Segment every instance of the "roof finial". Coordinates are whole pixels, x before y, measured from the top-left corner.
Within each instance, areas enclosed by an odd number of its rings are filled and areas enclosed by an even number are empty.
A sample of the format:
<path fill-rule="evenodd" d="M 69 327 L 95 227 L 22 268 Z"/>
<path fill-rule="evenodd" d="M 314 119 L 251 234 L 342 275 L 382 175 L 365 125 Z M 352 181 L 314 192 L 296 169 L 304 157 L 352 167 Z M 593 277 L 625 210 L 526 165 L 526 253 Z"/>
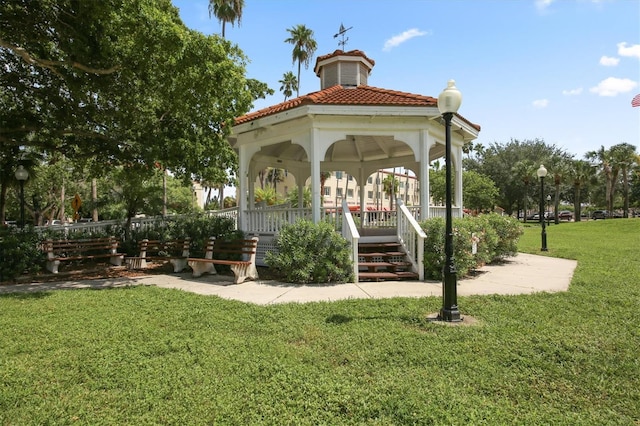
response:
<path fill-rule="evenodd" d="M 332 37 L 336 38 L 341 35 L 341 39 L 338 43 L 339 47 L 340 45 L 343 51 L 348 40 L 348 38 L 345 39 L 345 33 L 349 30 L 353 28 L 354 27 L 345 28 L 341 22 L 339 32 Z"/>

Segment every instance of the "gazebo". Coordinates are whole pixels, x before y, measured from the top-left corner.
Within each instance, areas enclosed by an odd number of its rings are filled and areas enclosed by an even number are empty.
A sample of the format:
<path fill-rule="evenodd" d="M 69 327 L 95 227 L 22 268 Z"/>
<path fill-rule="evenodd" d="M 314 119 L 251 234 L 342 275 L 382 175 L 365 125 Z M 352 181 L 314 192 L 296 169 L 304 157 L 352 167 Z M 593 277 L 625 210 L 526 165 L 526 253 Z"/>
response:
<path fill-rule="evenodd" d="M 314 69 L 321 82 L 320 90 L 247 114 L 236 119 L 229 142 L 239 155 L 238 194 L 238 228 L 244 231 L 261 235 L 261 246 L 267 251 L 270 238 L 276 235 L 281 225 L 305 216 L 317 224 L 328 212 L 323 208 L 321 189 L 321 172 L 343 171 L 353 176 L 360 186 L 377 170 L 399 167 L 412 171 L 420 182 L 419 193 L 420 205 L 406 207 L 399 198 L 397 203 L 399 215 L 401 211 L 409 211 L 413 221 L 444 214 L 444 209 L 430 205 L 429 186 L 429 163 L 445 154 L 445 129 L 437 105 L 437 98 L 368 86 L 368 76 L 376 63 L 359 50 L 347 51 L 337 50 L 330 54 L 318 57 Z M 298 199 L 302 201 L 304 185 L 310 186 L 312 197 L 311 208 L 282 208 L 279 214 L 273 209 L 260 208 L 253 203 L 255 182 L 259 172 L 267 167 L 282 168 L 294 176 L 299 191 Z M 455 113 L 452 122 L 452 160 L 454 171 L 454 216 L 462 216 L 462 148 L 464 144 L 477 138 L 480 126 Z M 366 218 L 364 191 L 360 191 L 360 204 L 361 231 L 365 223 L 372 224 Z M 344 204 L 342 211 L 350 211 Z"/>

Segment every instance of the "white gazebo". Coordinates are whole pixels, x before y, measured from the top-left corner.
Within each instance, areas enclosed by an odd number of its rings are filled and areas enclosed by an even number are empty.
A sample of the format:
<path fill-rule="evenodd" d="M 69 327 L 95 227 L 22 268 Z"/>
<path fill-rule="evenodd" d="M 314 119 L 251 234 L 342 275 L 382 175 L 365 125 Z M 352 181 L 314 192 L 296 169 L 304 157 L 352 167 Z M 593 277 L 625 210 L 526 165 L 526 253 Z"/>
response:
<path fill-rule="evenodd" d="M 309 182 L 312 195 L 311 209 L 291 209 L 281 218 L 288 223 L 303 215 L 317 223 L 326 213 L 321 200 L 321 172 L 343 171 L 353 176 L 362 189 L 367 178 L 380 169 L 400 167 L 414 172 L 420 184 L 419 193 L 420 205 L 412 208 L 411 215 L 418 220 L 438 215 L 444 216 L 444 209 L 430 205 L 429 186 L 429 163 L 445 155 L 445 129 L 437 105 L 437 98 L 368 86 L 368 77 L 375 63 L 362 52 L 357 50 L 346 52 L 338 50 L 316 59 L 315 71 L 321 82 L 320 90 L 237 118 L 229 141 L 239 156 L 238 193 L 238 228 L 251 233 L 276 234 L 280 226 L 272 211 L 268 213 L 254 205 L 254 184 L 259 172 L 268 167 L 285 169 L 295 177 L 301 201 L 304 186 Z M 456 113 L 452 120 L 452 160 L 454 171 L 454 215 L 462 216 L 462 148 L 464 144 L 477 138 L 480 127 Z M 365 217 L 365 191 L 360 191 L 360 216 Z M 398 200 L 399 211 L 406 207 Z"/>

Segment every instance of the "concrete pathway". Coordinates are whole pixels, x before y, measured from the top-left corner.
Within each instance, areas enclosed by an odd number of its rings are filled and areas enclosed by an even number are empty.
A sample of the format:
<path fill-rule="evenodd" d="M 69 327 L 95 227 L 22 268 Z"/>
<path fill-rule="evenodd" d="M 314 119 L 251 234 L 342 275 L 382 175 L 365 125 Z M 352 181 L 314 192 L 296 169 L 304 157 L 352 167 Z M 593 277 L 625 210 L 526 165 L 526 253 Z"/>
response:
<path fill-rule="evenodd" d="M 442 296 L 442 286 L 440 282 L 432 281 L 419 282 L 406 281 L 367 282 L 324 285 L 296 285 L 264 280 L 250 281 L 234 286 L 232 276 L 207 275 L 199 278 L 192 278 L 190 272 L 185 273 L 168 275 L 152 275 L 134 278 L 98 279 L 94 280 L 42 283 L 31 283 L 0 286 L 0 293 L 49 291 L 58 289 L 101 288 L 122 287 L 134 285 L 154 285 L 158 287 L 179 289 L 204 295 L 215 295 L 223 298 L 262 305 L 293 302 L 298 303 L 347 299 Z M 506 295 L 564 291 L 568 290 L 577 261 L 527 254 L 520 254 L 499 265 L 492 265 L 481 268 L 476 276 L 458 281 L 458 296 L 499 294 Z"/>

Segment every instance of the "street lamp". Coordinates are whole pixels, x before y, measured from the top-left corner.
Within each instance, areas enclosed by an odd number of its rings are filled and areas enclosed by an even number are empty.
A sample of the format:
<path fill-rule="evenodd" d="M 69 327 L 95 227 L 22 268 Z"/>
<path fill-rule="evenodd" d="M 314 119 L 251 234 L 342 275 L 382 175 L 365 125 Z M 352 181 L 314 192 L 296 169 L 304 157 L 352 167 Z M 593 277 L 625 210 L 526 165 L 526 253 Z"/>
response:
<path fill-rule="evenodd" d="M 451 171 L 452 167 L 451 152 L 451 122 L 453 114 L 457 112 L 461 104 L 462 96 L 460 92 L 455 86 L 455 80 L 449 80 L 447 86 L 441 93 L 438 98 L 438 108 L 445 122 L 445 164 L 446 208 L 445 251 L 445 261 L 443 273 L 443 305 L 438 317 L 439 320 L 450 322 L 458 322 L 462 321 L 457 304 L 457 279 L 453 253 L 452 207 L 452 180 Z"/>
<path fill-rule="evenodd" d="M 547 226 L 551 225 L 550 224 L 550 211 L 551 195 L 547 195 L 546 200 L 546 204 L 545 213 L 547 221 Z"/>
<path fill-rule="evenodd" d="M 28 171 L 24 167 L 23 165 L 19 165 L 15 173 L 15 177 L 20 183 L 20 201 L 21 205 L 20 210 L 20 228 L 24 228 L 25 221 L 24 206 L 24 182 L 28 179 L 29 175 Z"/>
<path fill-rule="evenodd" d="M 537 175 L 540 180 L 540 196 L 539 213 L 539 217 L 542 229 L 541 233 L 541 237 L 542 241 L 541 251 L 548 251 L 547 246 L 547 238 L 546 233 L 545 222 L 543 213 L 544 209 L 544 179 L 547 174 L 547 169 L 541 164 L 537 171 Z"/>

